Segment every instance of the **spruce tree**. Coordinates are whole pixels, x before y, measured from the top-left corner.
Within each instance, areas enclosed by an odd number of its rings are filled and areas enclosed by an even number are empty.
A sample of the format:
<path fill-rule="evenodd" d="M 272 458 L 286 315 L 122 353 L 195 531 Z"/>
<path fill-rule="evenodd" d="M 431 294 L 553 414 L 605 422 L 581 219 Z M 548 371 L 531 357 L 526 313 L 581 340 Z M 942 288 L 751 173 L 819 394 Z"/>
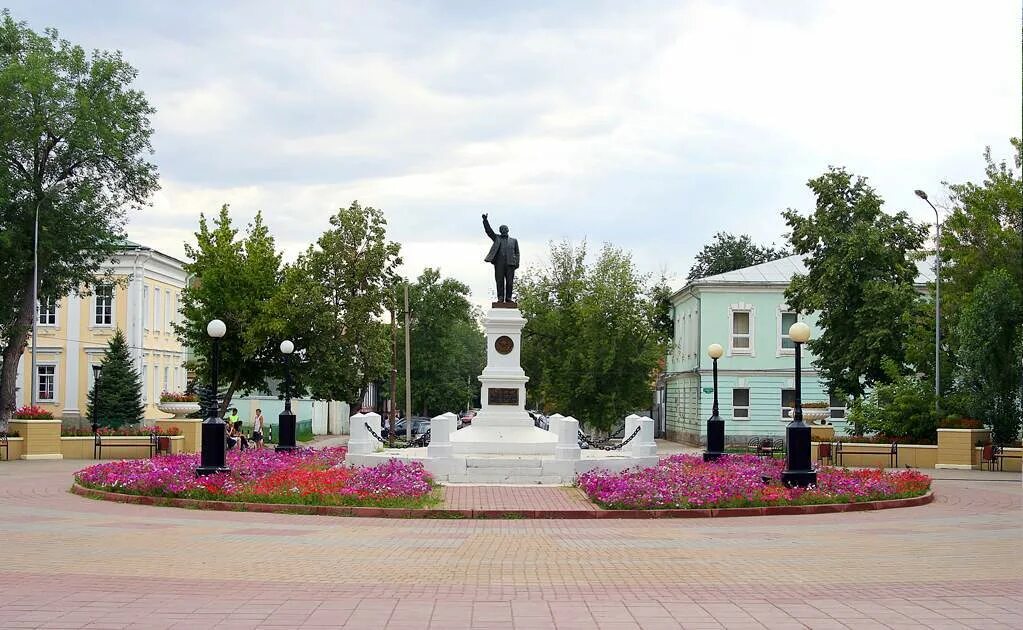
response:
<path fill-rule="evenodd" d="M 101 373 L 88 396 L 88 408 L 89 418 L 101 426 L 115 428 L 123 425 L 141 422 L 144 416 L 144 406 L 141 399 L 141 390 L 140 377 L 132 362 L 123 332 L 119 328 L 109 344 L 101 364 Z M 97 387 L 99 391 L 99 403 L 96 407 Z M 93 415 L 95 408 L 97 413 Z"/>

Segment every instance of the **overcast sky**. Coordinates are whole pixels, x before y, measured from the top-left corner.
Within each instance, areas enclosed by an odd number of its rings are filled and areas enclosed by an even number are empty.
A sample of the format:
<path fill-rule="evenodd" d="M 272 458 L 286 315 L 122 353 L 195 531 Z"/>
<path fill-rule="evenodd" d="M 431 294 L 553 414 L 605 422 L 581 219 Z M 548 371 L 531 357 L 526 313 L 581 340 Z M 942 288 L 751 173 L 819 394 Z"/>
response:
<path fill-rule="evenodd" d="M 985 144 L 1000 158 L 1010 157 L 1008 139 L 1021 134 L 1020 2 L 1013 0 L 901 1 L 529 2 L 384 2 L 0 1 L 38 31 L 48 26 L 87 48 L 119 49 L 139 71 L 138 83 L 157 110 L 153 143 L 162 186 L 151 208 L 131 215 L 129 238 L 182 258 L 200 212 L 213 213 L 225 202 L 243 224 L 260 209 L 289 259 L 320 235 L 333 211 L 356 200 L 385 210 L 391 239 L 401 242 L 407 276 L 431 265 L 468 283 L 481 305 L 493 297 L 492 268 L 481 261 L 489 245 L 479 221 L 483 210 L 520 240 L 525 266 L 542 259 L 549 240 L 588 240 L 593 251 L 606 241 L 631 251 L 642 270 L 685 276 L 697 251 L 718 231 L 751 234 L 755 240 L 781 242 L 785 229 L 778 211 L 813 207 L 805 182 L 835 164 L 869 177 L 892 211 L 904 209 L 921 221 L 934 215 L 911 191 L 922 187 L 941 200 L 941 181 L 980 180 Z"/>

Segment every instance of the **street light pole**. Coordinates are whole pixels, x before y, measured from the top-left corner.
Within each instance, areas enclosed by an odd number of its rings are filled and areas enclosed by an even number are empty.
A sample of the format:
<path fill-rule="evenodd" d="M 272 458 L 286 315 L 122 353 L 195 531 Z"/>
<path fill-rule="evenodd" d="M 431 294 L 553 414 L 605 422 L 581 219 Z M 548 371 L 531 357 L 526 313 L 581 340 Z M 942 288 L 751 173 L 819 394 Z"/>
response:
<path fill-rule="evenodd" d="M 410 356 L 409 308 L 408 285 L 407 281 L 404 285 L 405 333 L 405 400 L 406 434 L 406 441 L 411 443 L 412 437 L 411 391 Z"/>
<path fill-rule="evenodd" d="M 817 474 L 811 467 L 811 431 L 809 426 L 804 423 L 801 404 L 801 346 L 810 339 L 810 327 L 803 322 L 797 322 L 789 328 L 789 336 L 795 346 L 795 395 L 793 419 L 786 428 L 786 467 L 781 478 L 783 485 L 805 487 L 816 484 Z"/>
<path fill-rule="evenodd" d="M 93 436 L 98 432 L 99 424 L 97 419 L 100 405 L 100 391 L 101 365 L 93 365 L 92 367 L 94 378 L 94 392 L 91 425 Z"/>
<path fill-rule="evenodd" d="M 203 422 L 201 438 L 202 443 L 200 467 L 196 468 L 196 476 L 202 476 L 231 470 L 226 465 L 226 425 L 219 412 L 218 378 L 219 374 L 220 348 L 220 340 L 226 333 L 226 325 L 220 319 L 214 319 L 207 324 L 207 333 L 212 339 L 212 359 L 211 372 L 213 405 L 209 412 L 209 417 Z"/>
<path fill-rule="evenodd" d="M 285 408 L 279 416 L 279 436 L 276 451 L 292 451 L 296 449 L 296 417 L 291 408 L 291 374 L 290 367 L 291 357 L 294 350 L 294 344 L 289 339 L 281 342 L 280 349 L 285 359 Z"/>
<path fill-rule="evenodd" d="M 940 284 L 941 256 L 940 258 L 940 216 L 936 207 L 930 201 L 925 191 L 915 189 L 915 194 L 922 199 L 934 210 L 936 218 L 936 238 L 935 242 L 936 262 L 935 307 L 935 408 L 940 415 L 940 335 L 941 317 Z"/>
<path fill-rule="evenodd" d="M 718 360 L 723 354 L 723 346 L 715 343 L 708 346 L 708 354 L 713 360 L 713 402 L 712 415 L 707 422 L 707 449 L 703 455 L 704 461 L 714 461 L 724 454 L 724 421 L 719 416 L 718 379 Z"/>

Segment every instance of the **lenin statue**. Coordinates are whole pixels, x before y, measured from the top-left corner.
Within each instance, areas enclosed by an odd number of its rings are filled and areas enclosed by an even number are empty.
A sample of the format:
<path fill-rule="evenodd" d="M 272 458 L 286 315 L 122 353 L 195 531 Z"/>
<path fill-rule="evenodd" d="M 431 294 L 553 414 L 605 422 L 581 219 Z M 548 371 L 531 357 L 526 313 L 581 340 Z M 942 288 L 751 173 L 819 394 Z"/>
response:
<path fill-rule="evenodd" d="M 482 214 L 483 223 L 486 234 L 494 241 L 484 261 L 494 264 L 497 295 L 497 300 L 493 306 L 498 307 L 515 307 L 516 303 L 512 300 L 515 269 L 519 266 L 519 250 L 517 240 L 508 236 L 508 227 L 502 224 L 499 229 L 500 234 L 496 234 L 489 223 L 487 214 Z"/>

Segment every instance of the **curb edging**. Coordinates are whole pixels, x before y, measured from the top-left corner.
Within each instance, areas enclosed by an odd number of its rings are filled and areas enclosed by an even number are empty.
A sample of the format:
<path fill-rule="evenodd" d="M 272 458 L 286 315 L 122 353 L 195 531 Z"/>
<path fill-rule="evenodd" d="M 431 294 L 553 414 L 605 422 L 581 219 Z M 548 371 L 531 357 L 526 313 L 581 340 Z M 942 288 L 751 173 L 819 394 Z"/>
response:
<path fill-rule="evenodd" d="M 257 503 L 158 497 L 117 493 L 83 487 L 75 482 L 70 489 L 72 493 L 83 497 L 128 504 L 238 512 L 281 513 L 343 517 L 359 517 L 423 519 L 638 519 L 687 518 L 720 518 L 785 515 L 819 514 L 890 509 L 920 506 L 934 502 L 933 490 L 918 497 L 855 503 L 731 508 L 626 510 L 519 510 L 426 508 L 420 509 L 342 506 L 324 506 L 276 503 Z"/>

